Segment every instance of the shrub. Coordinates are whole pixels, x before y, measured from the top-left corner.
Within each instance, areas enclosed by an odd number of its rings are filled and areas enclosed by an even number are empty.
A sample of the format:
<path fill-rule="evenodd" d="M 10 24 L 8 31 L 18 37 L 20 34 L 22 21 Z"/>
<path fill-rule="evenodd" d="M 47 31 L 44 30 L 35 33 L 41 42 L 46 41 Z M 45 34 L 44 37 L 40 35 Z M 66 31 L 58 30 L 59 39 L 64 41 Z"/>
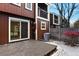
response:
<path fill-rule="evenodd" d="M 71 39 L 68 40 L 68 44 L 72 45 L 70 46 L 75 46 L 75 45 L 77 42 L 77 37 L 79 36 L 79 32 L 71 31 L 66 31 L 65 30 L 64 35 L 69 37 Z"/>

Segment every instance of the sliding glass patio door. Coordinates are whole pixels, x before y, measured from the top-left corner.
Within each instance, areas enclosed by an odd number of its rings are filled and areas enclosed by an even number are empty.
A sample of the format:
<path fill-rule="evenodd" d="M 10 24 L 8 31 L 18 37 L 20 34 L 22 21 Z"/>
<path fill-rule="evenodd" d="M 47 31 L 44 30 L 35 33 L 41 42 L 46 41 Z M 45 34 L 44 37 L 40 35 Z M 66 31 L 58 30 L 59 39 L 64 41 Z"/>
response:
<path fill-rule="evenodd" d="M 28 36 L 28 23 L 26 22 L 21 22 L 21 38 L 27 38 Z"/>
<path fill-rule="evenodd" d="M 9 42 L 17 41 L 22 40 L 29 39 L 29 32 L 30 34 L 29 30 L 30 32 L 29 27 L 30 29 L 29 23 L 30 25 L 29 21 L 21 19 L 15 18 L 10 18 L 9 21 L 10 25 L 9 23 Z"/>
<path fill-rule="evenodd" d="M 11 36 L 11 40 L 20 39 L 20 22 L 16 21 L 11 21 L 11 27 L 10 25 L 11 33 L 10 31 Z"/>

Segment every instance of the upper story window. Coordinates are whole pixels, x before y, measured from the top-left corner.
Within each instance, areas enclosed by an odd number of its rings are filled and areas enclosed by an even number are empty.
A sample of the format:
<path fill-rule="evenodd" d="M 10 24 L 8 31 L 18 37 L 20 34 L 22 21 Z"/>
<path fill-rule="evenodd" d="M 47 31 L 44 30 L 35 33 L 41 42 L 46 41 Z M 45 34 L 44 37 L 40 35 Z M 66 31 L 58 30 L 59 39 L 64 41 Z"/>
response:
<path fill-rule="evenodd" d="M 59 16 L 55 15 L 53 15 L 53 24 L 59 25 L 60 23 L 60 21 Z"/>
<path fill-rule="evenodd" d="M 37 6 L 38 10 L 38 16 L 43 18 L 48 19 L 48 5 L 47 5 L 44 3 L 38 3 L 38 8 Z"/>
<path fill-rule="evenodd" d="M 18 6 L 21 6 L 21 3 L 11 3 L 16 5 Z"/>
<path fill-rule="evenodd" d="M 25 8 L 29 10 L 32 10 L 32 3 L 25 3 Z"/>

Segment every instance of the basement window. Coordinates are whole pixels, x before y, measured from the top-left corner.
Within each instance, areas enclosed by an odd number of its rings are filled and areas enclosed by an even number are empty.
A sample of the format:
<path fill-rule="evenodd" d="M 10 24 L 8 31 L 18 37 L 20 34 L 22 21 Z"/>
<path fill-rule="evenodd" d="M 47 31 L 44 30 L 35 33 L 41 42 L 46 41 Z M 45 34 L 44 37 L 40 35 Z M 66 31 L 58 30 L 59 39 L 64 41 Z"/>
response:
<path fill-rule="evenodd" d="M 46 22 L 41 21 L 41 30 L 46 30 Z"/>

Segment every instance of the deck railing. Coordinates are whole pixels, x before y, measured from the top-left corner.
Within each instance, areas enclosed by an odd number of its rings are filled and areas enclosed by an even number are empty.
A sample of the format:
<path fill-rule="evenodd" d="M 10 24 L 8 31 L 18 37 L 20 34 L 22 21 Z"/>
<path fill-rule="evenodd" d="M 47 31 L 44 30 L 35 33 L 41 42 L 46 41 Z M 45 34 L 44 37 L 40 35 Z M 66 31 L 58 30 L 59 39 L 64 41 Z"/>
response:
<path fill-rule="evenodd" d="M 39 7 L 38 8 L 38 16 L 42 17 L 47 19 L 48 18 L 48 14 L 47 11 L 44 10 Z"/>

